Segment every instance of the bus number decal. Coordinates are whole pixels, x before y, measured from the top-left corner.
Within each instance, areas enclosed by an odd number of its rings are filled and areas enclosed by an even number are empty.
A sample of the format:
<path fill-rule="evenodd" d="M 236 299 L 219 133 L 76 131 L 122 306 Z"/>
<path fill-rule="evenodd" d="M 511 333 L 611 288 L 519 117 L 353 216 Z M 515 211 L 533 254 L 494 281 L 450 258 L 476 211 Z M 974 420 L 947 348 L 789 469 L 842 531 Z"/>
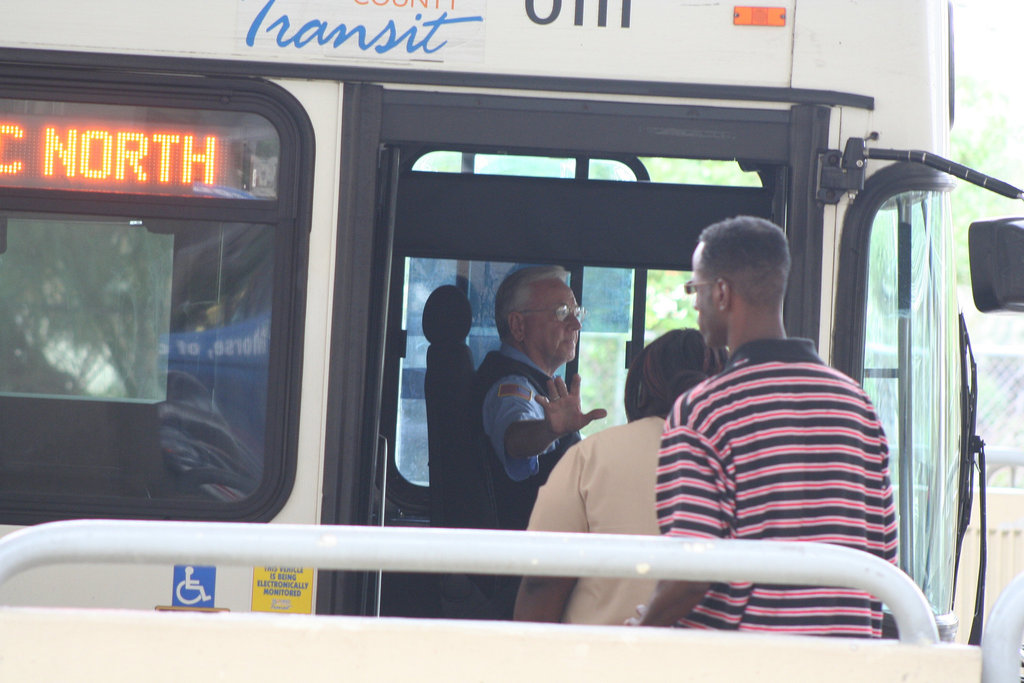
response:
<path fill-rule="evenodd" d="M 562 0 L 542 0 L 541 4 L 546 6 L 549 1 L 552 8 L 546 13 L 538 13 L 537 8 L 537 0 L 525 0 L 525 8 L 527 15 L 532 22 L 541 25 L 551 24 L 559 18 L 562 8 Z M 602 27 L 608 26 L 608 20 L 609 0 L 597 0 L 597 26 Z M 584 26 L 584 12 L 588 0 L 575 0 L 574 9 L 574 26 Z M 631 15 L 631 0 L 621 0 L 621 17 L 620 24 L 622 28 L 629 28 Z M 592 4 L 594 0 L 589 0 Z"/>

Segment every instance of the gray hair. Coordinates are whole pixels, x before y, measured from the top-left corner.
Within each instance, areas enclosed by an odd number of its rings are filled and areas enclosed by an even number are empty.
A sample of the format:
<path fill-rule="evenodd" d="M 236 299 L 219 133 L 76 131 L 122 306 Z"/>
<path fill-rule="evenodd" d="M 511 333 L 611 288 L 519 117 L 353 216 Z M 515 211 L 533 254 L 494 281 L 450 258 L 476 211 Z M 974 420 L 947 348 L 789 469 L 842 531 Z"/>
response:
<path fill-rule="evenodd" d="M 508 341 L 512 335 L 508 321 L 510 313 L 524 308 L 527 304 L 530 294 L 529 287 L 535 282 L 552 279 L 556 279 L 565 283 L 568 273 L 562 266 L 532 266 L 519 269 L 509 274 L 502 282 L 497 291 L 495 299 L 495 324 L 501 341 Z"/>

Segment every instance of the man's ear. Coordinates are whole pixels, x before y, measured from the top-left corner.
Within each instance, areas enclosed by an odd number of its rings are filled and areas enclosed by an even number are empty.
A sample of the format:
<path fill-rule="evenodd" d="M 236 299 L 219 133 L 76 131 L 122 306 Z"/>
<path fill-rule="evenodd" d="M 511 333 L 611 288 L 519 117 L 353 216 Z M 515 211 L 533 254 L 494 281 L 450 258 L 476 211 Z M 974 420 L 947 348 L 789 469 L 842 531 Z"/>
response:
<path fill-rule="evenodd" d="M 718 309 L 724 311 L 730 310 L 734 302 L 735 293 L 729 281 L 723 278 L 717 278 L 714 283 L 713 287 L 714 299 L 715 304 Z"/>
<path fill-rule="evenodd" d="M 514 311 L 509 314 L 508 322 L 512 338 L 514 340 L 518 343 L 523 341 L 525 337 L 524 317 L 521 313 Z"/>

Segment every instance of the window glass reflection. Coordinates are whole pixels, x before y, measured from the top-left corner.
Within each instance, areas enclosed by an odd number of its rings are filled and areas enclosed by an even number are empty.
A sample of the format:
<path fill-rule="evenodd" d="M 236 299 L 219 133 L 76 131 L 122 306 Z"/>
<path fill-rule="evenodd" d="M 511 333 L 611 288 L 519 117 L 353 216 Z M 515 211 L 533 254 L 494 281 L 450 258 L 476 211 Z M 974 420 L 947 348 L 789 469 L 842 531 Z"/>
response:
<path fill-rule="evenodd" d="M 879 209 L 872 226 L 867 287 L 863 384 L 877 408 L 889 441 L 891 469 L 901 533 L 901 566 L 919 584 L 937 613 L 948 613 L 952 604 L 953 540 L 955 514 L 959 416 L 959 350 L 957 334 L 954 263 L 944 195 L 932 192 L 906 192 L 891 199 Z"/>
<path fill-rule="evenodd" d="M 12 214 L 5 219 L 6 248 L 0 260 L 0 402 L 0 492 L 8 499 L 45 495 L 54 499 L 93 496 L 153 500 L 239 501 L 256 492 L 263 478 L 267 418 L 272 314 L 273 227 L 261 225 L 183 221 L 76 218 Z"/>
<path fill-rule="evenodd" d="M 167 348 L 165 342 L 168 336 L 174 236 L 149 232 L 140 221 L 113 220 L 63 221 L 57 218 L 6 218 L 6 249 L 0 257 L 0 333 L 0 392 L 10 394 L 148 401 L 162 401 L 166 392 Z"/>

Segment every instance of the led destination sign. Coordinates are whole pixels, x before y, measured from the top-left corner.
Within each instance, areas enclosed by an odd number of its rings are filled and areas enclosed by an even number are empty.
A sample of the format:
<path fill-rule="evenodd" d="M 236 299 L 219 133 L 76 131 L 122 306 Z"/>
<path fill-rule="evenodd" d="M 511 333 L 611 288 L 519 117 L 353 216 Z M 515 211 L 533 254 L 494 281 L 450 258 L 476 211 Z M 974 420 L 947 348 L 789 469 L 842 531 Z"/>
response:
<path fill-rule="evenodd" d="M 0 123 L 0 151 L 7 152 L 0 160 L 0 175 L 18 176 L 23 173 L 31 177 L 56 178 L 72 181 L 78 177 L 84 182 L 94 181 L 144 185 L 149 183 L 192 186 L 195 171 L 195 182 L 214 186 L 217 176 L 217 136 L 206 136 L 201 140 L 202 150 L 197 150 L 195 136 L 186 133 L 166 132 L 148 134 L 134 130 L 118 130 L 98 128 L 75 128 L 61 129 L 55 126 L 28 128 L 17 123 Z"/>
<path fill-rule="evenodd" d="M 0 100 L 0 187 L 32 188 L 165 195 L 259 199 L 276 197 L 277 171 L 279 148 L 276 132 L 269 122 L 253 114 L 201 111 L 173 111 L 173 120 L 164 109 L 24 101 Z"/>

